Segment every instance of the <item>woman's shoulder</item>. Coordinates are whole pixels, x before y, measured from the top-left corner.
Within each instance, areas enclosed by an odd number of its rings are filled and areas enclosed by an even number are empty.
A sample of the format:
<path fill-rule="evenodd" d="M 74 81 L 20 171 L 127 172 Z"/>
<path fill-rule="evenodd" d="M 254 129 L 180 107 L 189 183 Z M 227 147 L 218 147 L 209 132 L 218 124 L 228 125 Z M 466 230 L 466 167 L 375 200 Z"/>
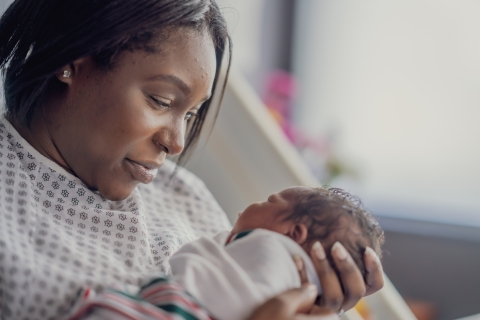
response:
<path fill-rule="evenodd" d="M 181 167 L 168 160 L 160 169 L 158 174 L 151 184 L 141 185 L 138 188 L 147 209 L 146 216 L 153 215 L 159 218 L 164 217 L 171 221 L 180 219 L 195 230 L 196 236 L 212 236 L 222 230 L 230 229 L 231 225 L 225 213 L 201 179 L 196 176 L 185 168 Z"/>

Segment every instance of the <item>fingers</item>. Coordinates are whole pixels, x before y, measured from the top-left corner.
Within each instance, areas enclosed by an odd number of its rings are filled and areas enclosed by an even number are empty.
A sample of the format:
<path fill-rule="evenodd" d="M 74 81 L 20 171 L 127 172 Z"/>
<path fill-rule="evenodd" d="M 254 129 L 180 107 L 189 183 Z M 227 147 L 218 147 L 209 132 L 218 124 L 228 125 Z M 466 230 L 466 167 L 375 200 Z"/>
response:
<path fill-rule="evenodd" d="M 334 319 L 338 320 L 339 316 L 338 318 L 337 312 L 331 311 L 333 310 L 323 308 L 316 305 L 310 310 L 309 315 L 324 316 L 326 320 L 327 319 Z M 324 318 L 322 317 L 321 319 L 323 320 Z M 297 318 L 294 319 L 297 320 Z M 328 316 L 330 317 L 325 317 Z"/>
<path fill-rule="evenodd" d="M 288 304 L 288 308 L 289 314 L 293 315 L 297 313 L 309 311 L 314 303 L 316 298 L 318 294 L 318 290 L 316 286 L 311 284 L 304 284 L 299 288 L 293 289 L 286 292 L 279 297 Z"/>
<path fill-rule="evenodd" d="M 293 255 L 293 259 L 299 273 L 301 284 L 305 284 L 309 282 L 308 279 L 306 270 L 305 265 L 301 256 L 297 255 Z"/>
<path fill-rule="evenodd" d="M 344 297 L 343 304 L 340 306 L 344 309 L 347 310 L 355 306 L 358 301 L 365 295 L 366 290 L 366 286 L 362 275 L 351 256 L 345 248 L 340 242 L 336 242 L 332 247 L 331 251 L 333 260 L 340 275 L 340 280 L 343 285 L 344 293 Z"/>
<path fill-rule="evenodd" d="M 334 270 L 330 265 L 328 261 L 324 249 L 318 240 L 312 247 L 311 252 L 311 257 L 317 273 L 322 288 L 322 292 L 320 302 L 321 306 L 327 308 L 336 312 L 341 309 L 343 301 L 343 294 L 341 285 L 337 276 Z"/>
<path fill-rule="evenodd" d="M 329 311 L 322 311 L 322 312 L 315 314 L 311 314 L 307 315 L 303 314 L 296 315 L 294 319 L 297 320 L 339 320 L 339 318 L 336 314 L 336 313 Z"/>
<path fill-rule="evenodd" d="M 366 295 L 369 295 L 379 290 L 383 287 L 384 283 L 383 270 L 380 260 L 374 250 L 369 247 L 366 248 L 364 255 L 364 262 L 366 270 Z"/>
<path fill-rule="evenodd" d="M 307 284 L 298 288 L 287 291 L 280 295 L 269 300 L 255 310 L 248 320 L 267 320 L 271 319 L 286 320 L 290 320 L 295 319 L 295 314 L 302 312 L 307 312 L 312 306 L 317 296 L 318 292 L 315 285 Z"/>

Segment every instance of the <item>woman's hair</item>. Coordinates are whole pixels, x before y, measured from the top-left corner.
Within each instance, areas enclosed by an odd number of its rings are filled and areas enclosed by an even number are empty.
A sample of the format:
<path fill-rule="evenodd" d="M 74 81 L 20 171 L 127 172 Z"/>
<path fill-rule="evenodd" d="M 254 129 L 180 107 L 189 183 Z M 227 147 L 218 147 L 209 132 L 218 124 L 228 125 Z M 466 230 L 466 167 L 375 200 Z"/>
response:
<path fill-rule="evenodd" d="M 6 11 L 0 21 L 0 66 L 4 79 L 4 87 L 7 116 L 29 127 L 35 110 L 44 103 L 56 72 L 62 67 L 82 57 L 92 56 L 100 68 L 114 68 L 116 57 L 125 50 L 153 50 L 153 40 L 161 40 L 164 33 L 173 31 L 177 28 L 188 28 L 208 33 L 212 38 L 215 48 L 217 68 L 213 86 L 216 90 L 225 51 L 228 50 L 228 61 L 226 73 L 227 78 L 231 60 L 231 43 L 226 24 L 218 6 L 213 0 L 70 0 L 16 0 Z M 212 98 L 205 102 L 189 129 L 185 144 L 185 152 L 197 141 L 211 103 Z M 225 87 L 225 81 L 220 88 L 222 98 Z M 157 47 L 161 48 L 161 42 Z"/>

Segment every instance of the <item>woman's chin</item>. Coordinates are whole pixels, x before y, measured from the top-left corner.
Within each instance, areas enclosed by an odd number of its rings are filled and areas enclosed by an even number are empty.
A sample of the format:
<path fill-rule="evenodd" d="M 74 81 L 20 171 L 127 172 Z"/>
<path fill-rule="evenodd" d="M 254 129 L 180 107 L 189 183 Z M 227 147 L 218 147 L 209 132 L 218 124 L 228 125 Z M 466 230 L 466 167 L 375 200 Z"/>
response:
<path fill-rule="evenodd" d="M 112 201 L 121 201 L 129 197 L 132 193 L 135 188 L 138 184 L 138 183 L 133 184 L 135 185 L 130 185 L 126 186 L 119 183 L 113 185 L 110 184 L 106 186 L 102 186 L 98 188 L 98 192 L 106 199 Z"/>
<path fill-rule="evenodd" d="M 111 196 L 107 195 L 107 196 L 101 193 L 100 194 L 106 199 L 112 201 L 120 201 L 124 200 L 130 196 L 131 192 L 127 194 L 115 194 Z"/>

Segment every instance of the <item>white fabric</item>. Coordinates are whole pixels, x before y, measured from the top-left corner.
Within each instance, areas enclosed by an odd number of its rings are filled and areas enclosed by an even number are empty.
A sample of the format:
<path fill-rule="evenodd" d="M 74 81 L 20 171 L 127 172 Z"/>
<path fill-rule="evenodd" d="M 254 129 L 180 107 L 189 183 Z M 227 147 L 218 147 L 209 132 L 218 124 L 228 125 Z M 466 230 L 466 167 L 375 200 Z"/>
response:
<path fill-rule="evenodd" d="M 480 320 L 480 314 L 476 314 L 478 315 L 474 315 L 462 318 L 456 319 L 457 320 Z"/>
<path fill-rule="evenodd" d="M 239 320 L 246 319 L 256 307 L 273 297 L 289 289 L 300 287 L 300 277 L 291 255 L 299 254 L 304 260 L 309 280 L 320 288 L 319 281 L 312 262 L 309 257 L 299 245 L 289 238 L 280 234 L 262 229 L 256 229 L 246 236 L 224 246 L 230 232 L 222 232 L 213 239 L 204 237 L 184 245 L 174 254 L 170 260 L 174 280 L 178 282 L 207 309 L 214 318 L 221 320 Z"/>
<path fill-rule="evenodd" d="M 208 237 L 231 227 L 222 210 L 201 181 L 186 170 L 180 169 L 171 182 L 174 165 L 167 161 L 152 184 L 139 186 L 126 200 L 115 202 L 108 201 L 86 187 L 80 180 L 40 154 L 18 134 L 3 116 L 0 122 L 0 319 L 58 319 L 65 315 L 80 288 L 87 284 L 99 292 L 104 287 L 114 287 L 120 283 L 138 285 L 152 274 L 161 272 L 170 273 L 168 259 L 181 245 L 202 236 Z"/>

